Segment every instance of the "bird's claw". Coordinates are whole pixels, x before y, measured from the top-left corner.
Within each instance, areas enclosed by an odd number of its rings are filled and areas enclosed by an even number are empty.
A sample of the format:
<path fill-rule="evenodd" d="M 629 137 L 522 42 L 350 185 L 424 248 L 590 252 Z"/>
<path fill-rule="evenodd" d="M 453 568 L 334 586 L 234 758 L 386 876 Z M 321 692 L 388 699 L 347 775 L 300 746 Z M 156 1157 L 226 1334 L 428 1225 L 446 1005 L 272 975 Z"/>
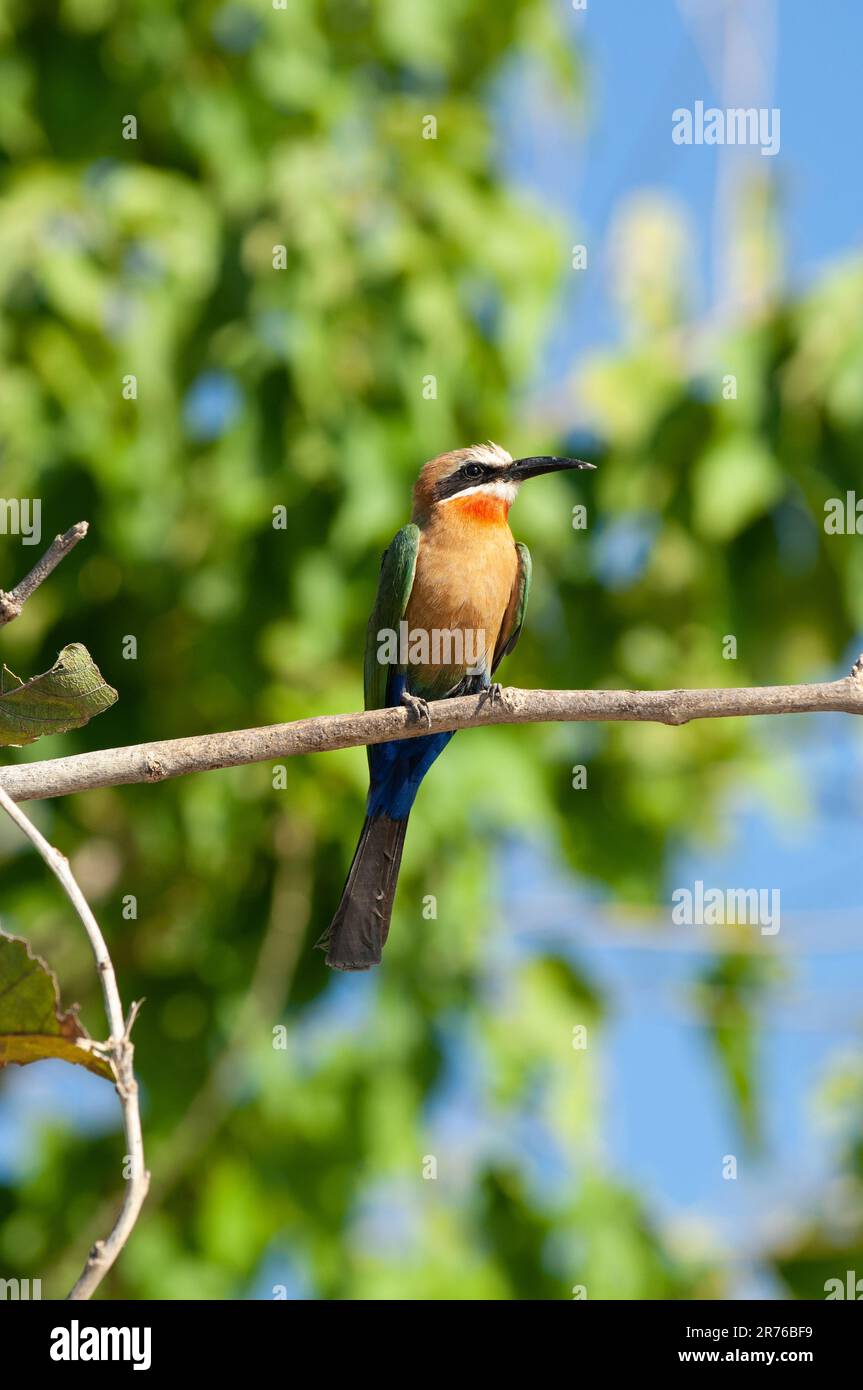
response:
<path fill-rule="evenodd" d="M 427 701 L 421 697 L 416 696 L 406 691 L 402 697 L 402 704 L 407 707 L 411 714 L 418 722 L 423 721 L 431 728 L 432 722 L 429 706 Z"/>
<path fill-rule="evenodd" d="M 505 704 L 504 688 L 500 682 L 495 681 L 488 686 L 483 693 L 484 697 L 494 706 L 499 702 Z"/>

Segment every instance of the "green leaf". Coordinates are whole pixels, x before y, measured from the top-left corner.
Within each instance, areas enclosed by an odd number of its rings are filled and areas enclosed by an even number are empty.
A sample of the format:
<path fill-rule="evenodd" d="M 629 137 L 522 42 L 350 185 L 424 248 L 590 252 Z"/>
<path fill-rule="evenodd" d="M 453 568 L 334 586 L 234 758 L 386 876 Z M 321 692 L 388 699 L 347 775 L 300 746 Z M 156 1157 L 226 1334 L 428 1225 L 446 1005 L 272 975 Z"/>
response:
<path fill-rule="evenodd" d="M 43 736 L 82 727 L 94 716 L 103 712 L 117 701 L 117 692 L 106 683 L 86 648 L 78 643 L 64 647 L 50 671 L 23 682 L 4 665 L 0 677 L 0 746 L 19 746 L 31 743 Z"/>
<path fill-rule="evenodd" d="M 11 1063 L 22 1065 L 45 1059 L 59 1059 L 78 1064 L 110 1080 L 115 1079 L 110 1062 L 98 1056 L 92 1049 L 88 1034 L 78 1020 L 76 1009 L 61 1011 L 57 979 L 43 960 L 32 954 L 27 941 L 0 932 L 0 1068 Z"/>

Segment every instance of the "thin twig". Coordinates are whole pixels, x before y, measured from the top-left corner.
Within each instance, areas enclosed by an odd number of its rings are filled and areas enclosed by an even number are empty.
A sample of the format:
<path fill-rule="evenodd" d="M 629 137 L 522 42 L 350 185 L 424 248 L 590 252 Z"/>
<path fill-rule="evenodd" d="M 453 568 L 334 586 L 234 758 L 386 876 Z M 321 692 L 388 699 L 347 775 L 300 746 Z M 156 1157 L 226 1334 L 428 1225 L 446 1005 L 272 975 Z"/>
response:
<path fill-rule="evenodd" d="M 25 603 L 62 560 L 88 532 L 89 522 L 83 521 L 70 528 L 65 534 L 56 536 L 50 547 L 26 576 L 10 592 L 0 591 L 0 626 L 7 624 L 19 616 Z"/>
<path fill-rule="evenodd" d="M 402 706 L 357 713 L 315 717 L 290 723 L 141 744 L 6 767 L 0 771 L 0 783 L 15 801 L 55 797 L 89 789 L 138 783 L 155 783 L 182 775 L 312 753 L 411 738 L 427 733 L 490 725 L 574 721 L 644 721 L 676 726 L 698 719 L 826 712 L 863 713 L 863 656 L 846 677 L 830 682 L 778 686 L 652 691 L 604 690 L 559 691 L 507 688 L 494 700 L 487 693 L 433 702 L 422 721 Z"/>
<path fill-rule="evenodd" d="M 154 1161 L 154 1177 L 148 1196 L 148 1214 L 162 1206 L 223 1126 L 243 1081 L 243 1069 L 250 1054 L 260 1045 L 260 1021 L 280 1017 L 289 996 L 302 943 L 308 925 L 311 903 L 310 863 L 313 846 L 308 823 L 285 816 L 275 827 L 273 853 L 276 863 L 268 919 L 248 988 L 228 1030 L 227 1038 L 202 1085 L 185 1106 L 182 1115 L 169 1134 L 158 1143 Z M 62 1279 L 76 1255 L 74 1247 L 69 1247 L 56 1256 L 46 1272 L 49 1279 Z M 106 1224 L 111 1214 L 104 1203 L 95 1219 Z"/>
<path fill-rule="evenodd" d="M 127 1019 L 124 1015 L 113 966 L 104 937 L 64 855 L 49 843 L 4 789 L 0 786 L 0 805 L 35 847 L 68 896 L 87 933 L 99 972 L 110 1033 L 105 1049 L 114 1066 L 117 1091 L 121 1101 L 129 1172 L 128 1183 L 120 1212 L 108 1237 L 95 1243 L 90 1252 L 82 1273 L 68 1296 L 69 1300 L 86 1300 L 92 1295 L 124 1247 L 135 1224 L 148 1190 L 150 1176 L 145 1167 L 137 1084 L 133 1070 L 134 1049 L 130 1034 L 141 1003 L 133 1003 Z"/>

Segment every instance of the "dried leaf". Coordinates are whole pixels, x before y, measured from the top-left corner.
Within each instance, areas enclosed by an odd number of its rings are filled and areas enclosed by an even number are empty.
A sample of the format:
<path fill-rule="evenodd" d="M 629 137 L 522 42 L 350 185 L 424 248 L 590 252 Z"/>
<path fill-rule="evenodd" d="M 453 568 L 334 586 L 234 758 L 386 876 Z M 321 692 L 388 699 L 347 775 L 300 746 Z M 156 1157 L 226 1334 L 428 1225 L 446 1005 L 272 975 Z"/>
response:
<path fill-rule="evenodd" d="M 55 1058 L 82 1065 L 97 1074 L 113 1081 L 114 1075 L 110 1062 L 98 1056 L 89 1045 L 89 1036 L 79 1021 L 75 1009 L 61 1011 L 57 979 L 43 960 L 32 953 L 26 941 L 0 931 L 0 1068 L 10 1063 L 22 1065 L 44 1059 Z"/>

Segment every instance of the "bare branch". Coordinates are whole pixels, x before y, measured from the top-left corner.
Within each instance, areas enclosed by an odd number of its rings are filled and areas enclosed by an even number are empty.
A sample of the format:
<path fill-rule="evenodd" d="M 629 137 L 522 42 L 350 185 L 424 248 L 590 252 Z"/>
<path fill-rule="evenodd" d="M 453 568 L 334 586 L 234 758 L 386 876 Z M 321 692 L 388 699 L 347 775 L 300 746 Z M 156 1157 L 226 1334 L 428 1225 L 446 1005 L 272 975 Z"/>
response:
<path fill-rule="evenodd" d="M 19 616 L 25 603 L 62 560 L 88 532 L 89 522 L 83 521 L 70 528 L 65 534 L 56 536 L 49 548 L 29 573 L 10 592 L 0 591 L 0 626 L 7 624 Z"/>
<path fill-rule="evenodd" d="M 496 701 L 487 694 L 438 701 L 428 705 L 430 722 L 420 721 L 404 707 L 319 717 L 283 724 L 141 744 L 6 767 L 0 773 L 0 784 L 14 801 L 54 797 L 95 788 L 137 783 L 154 783 L 182 775 L 312 753 L 416 737 L 426 733 L 456 730 L 475 726 L 539 722 L 642 721 L 678 725 L 699 719 L 824 712 L 863 714 L 863 656 L 848 676 L 831 682 L 778 686 L 657 691 L 562 691 L 507 688 Z"/>
<path fill-rule="evenodd" d="M 72 1300 L 86 1300 L 91 1296 L 115 1261 L 132 1231 L 148 1190 L 150 1176 L 145 1167 L 137 1084 L 133 1070 L 134 1049 L 130 1035 L 140 1004 L 134 1003 L 125 1021 L 113 966 L 103 935 L 64 855 L 49 843 L 4 789 L 0 786 L 0 805 L 32 843 L 65 891 L 86 931 L 98 968 L 110 1033 L 105 1049 L 114 1066 L 117 1092 L 121 1100 L 126 1147 L 126 1160 L 129 1165 L 128 1183 L 120 1212 L 108 1237 L 92 1247 L 83 1271 L 68 1297 Z"/>

